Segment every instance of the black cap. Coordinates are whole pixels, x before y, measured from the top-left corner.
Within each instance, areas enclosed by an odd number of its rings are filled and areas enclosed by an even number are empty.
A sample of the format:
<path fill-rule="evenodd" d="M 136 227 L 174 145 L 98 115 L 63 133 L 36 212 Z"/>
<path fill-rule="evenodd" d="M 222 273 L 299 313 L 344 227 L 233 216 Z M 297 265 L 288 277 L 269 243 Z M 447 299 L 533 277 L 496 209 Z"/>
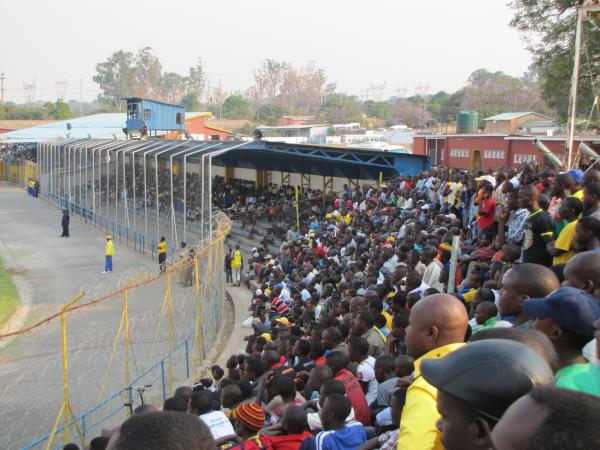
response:
<path fill-rule="evenodd" d="M 508 407 L 519 398 L 527 393 L 535 386 L 554 383 L 553 372 L 545 359 L 526 345 L 513 341 L 501 339 L 490 339 L 470 343 L 448 354 L 442 358 L 424 360 L 420 367 L 421 373 L 425 380 L 438 389 L 468 404 L 484 417 L 497 422 Z"/>

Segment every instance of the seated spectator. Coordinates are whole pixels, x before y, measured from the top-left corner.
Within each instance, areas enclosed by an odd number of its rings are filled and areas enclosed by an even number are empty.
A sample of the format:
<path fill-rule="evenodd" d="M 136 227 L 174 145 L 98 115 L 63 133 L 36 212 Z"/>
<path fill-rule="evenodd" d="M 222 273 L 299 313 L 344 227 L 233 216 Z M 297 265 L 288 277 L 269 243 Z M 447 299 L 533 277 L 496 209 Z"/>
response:
<path fill-rule="evenodd" d="M 556 386 L 580 391 L 600 397 L 600 367 L 586 361 L 582 353 L 582 349 L 595 334 L 594 322 L 600 319 L 600 306 L 593 297 L 580 290 L 569 287 L 564 287 L 559 289 L 542 299 L 531 299 L 523 302 L 524 312 L 533 319 L 533 327 L 547 335 L 553 343 L 557 352 L 559 360 L 559 369 L 556 373 Z"/>
<path fill-rule="evenodd" d="M 119 430 L 112 437 L 109 442 L 108 449 L 113 450 L 213 450 L 215 446 L 215 442 L 208 427 L 196 417 L 190 414 L 179 412 L 167 411 L 165 412 L 150 412 L 138 415 L 134 414 L 122 424 Z"/>
<path fill-rule="evenodd" d="M 475 326 L 472 326 L 472 334 L 476 333 L 485 329 L 492 328 L 496 326 L 498 322 L 498 311 L 496 305 L 492 302 L 481 302 L 476 307 L 474 316 Z"/>
<path fill-rule="evenodd" d="M 222 388 L 220 394 L 220 402 L 222 409 L 226 410 L 227 413 L 234 410 L 244 399 L 240 386 L 236 384 L 231 384 Z"/>
<path fill-rule="evenodd" d="M 316 412 L 308 413 L 307 418 L 310 431 L 319 431 L 323 429 L 321 418 L 319 412 L 322 408 L 325 400 L 330 394 L 339 394 L 344 395 L 346 394 L 346 390 L 342 382 L 332 379 L 324 381 L 320 390 L 318 399 L 305 403 L 304 408 L 307 409 L 316 409 Z M 351 411 L 346 420 L 348 422 L 355 421 L 355 416 L 354 409 L 351 407 Z"/>
<path fill-rule="evenodd" d="M 536 449 L 551 450 L 585 450 L 596 448 L 600 439 L 600 429 L 596 420 L 600 415 L 600 398 L 571 390 L 548 387 L 539 387 L 534 389 L 526 396 L 522 397 L 510 406 L 492 432 L 493 449 L 498 450 L 532 450 Z"/>
<path fill-rule="evenodd" d="M 98 436 L 100 437 L 93 438 L 90 442 L 88 448 L 88 450 L 104 450 L 108 447 L 109 439 L 108 437 Z"/>
<path fill-rule="evenodd" d="M 375 374 L 375 358 L 369 355 L 369 344 L 365 338 L 361 337 L 355 337 L 350 340 L 350 361 L 358 363 L 356 374 L 356 377 L 359 382 L 367 400 L 367 404 L 370 405 L 374 403 L 377 397 L 377 389 L 378 383 Z"/>
<path fill-rule="evenodd" d="M 283 413 L 281 421 L 281 429 L 284 434 L 271 436 L 266 436 L 268 441 L 274 450 L 298 450 L 305 439 L 313 437 L 309 430 L 306 410 L 301 406 L 289 406 Z"/>
<path fill-rule="evenodd" d="M 488 450 L 491 445 L 491 431 L 507 408 L 515 401 L 536 386 L 553 383 L 553 373 L 546 360 L 528 347 L 519 343 L 494 339 L 471 343 L 441 358 L 423 361 L 421 365 L 421 373 L 425 380 L 438 389 L 437 408 L 441 416 L 437 426 L 442 434 L 441 441 L 445 450 Z"/>
<path fill-rule="evenodd" d="M 269 393 L 271 399 L 265 408 L 265 409 L 271 416 L 270 424 L 274 424 L 279 422 L 284 412 L 288 407 L 301 404 L 305 401 L 303 397 L 297 393 L 295 379 L 289 376 L 285 376 L 281 375 L 274 378 L 269 384 Z"/>
<path fill-rule="evenodd" d="M 395 370 L 396 366 L 395 359 L 392 355 L 382 355 L 375 360 L 374 370 L 376 379 L 378 384 L 377 389 L 376 404 L 379 409 L 390 406 L 391 395 L 395 389 L 398 378 L 395 374 Z"/>
<path fill-rule="evenodd" d="M 217 445 L 235 437 L 235 432 L 231 423 L 227 417 L 223 412 L 213 410 L 213 398 L 209 391 L 202 391 L 193 393 L 190 400 L 189 411 L 191 414 L 195 415 L 208 426 Z"/>
<path fill-rule="evenodd" d="M 325 450 L 358 449 L 366 440 L 366 434 L 361 424 L 356 422 L 346 423 L 346 419 L 350 413 L 352 406 L 349 399 L 345 396 L 340 394 L 331 394 L 325 400 L 320 415 L 324 431 L 319 432 L 316 436 L 304 440 L 300 448 L 302 450 Z"/>
<path fill-rule="evenodd" d="M 257 404 L 253 402 L 247 402 L 240 405 L 236 408 L 234 413 L 235 419 L 235 428 L 238 444 L 227 444 L 220 447 L 222 449 L 230 448 L 235 449 L 245 450 L 272 449 L 267 437 L 257 433 L 265 426 L 265 414 L 262 408 Z"/>
<path fill-rule="evenodd" d="M 369 355 L 374 356 L 379 356 L 384 351 L 386 338 L 375 326 L 375 322 L 373 314 L 369 311 L 361 311 L 357 314 L 354 327 L 356 332 L 366 339 L 369 345 Z"/>
<path fill-rule="evenodd" d="M 356 419 L 364 425 L 370 425 L 370 415 L 366 398 L 359 383 L 354 375 L 346 369 L 349 360 L 342 352 L 330 352 L 326 358 L 326 364 L 330 367 L 335 379 L 342 382 L 346 390 L 346 395 L 349 399 L 356 415 Z"/>
<path fill-rule="evenodd" d="M 170 397 L 165 400 L 163 404 L 163 411 L 169 411 L 188 412 L 188 402 L 182 397 Z"/>

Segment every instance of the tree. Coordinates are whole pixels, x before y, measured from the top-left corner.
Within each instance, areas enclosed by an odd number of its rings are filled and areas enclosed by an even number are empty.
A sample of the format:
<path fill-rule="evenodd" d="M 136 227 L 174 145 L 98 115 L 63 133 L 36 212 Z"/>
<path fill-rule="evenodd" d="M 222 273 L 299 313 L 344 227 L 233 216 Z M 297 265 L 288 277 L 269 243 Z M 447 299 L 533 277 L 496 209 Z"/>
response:
<path fill-rule="evenodd" d="M 532 53 L 534 62 L 533 66 L 538 75 L 541 91 L 548 105 L 556 109 L 559 119 L 565 122 L 568 114 L 569 96 L 574 54 L 574 42 L 576 19 L 576 6 L 582 2 L 579 0 L 513 0 L 511 6 L 516 12 L 510 24 L 524 34 L 529 49 Z M 587 116 L 593 104 L 595 96 L 592 87 L 593 82 L 597 83 L 600 72 L 600 35 L 594 25 L 586 21 L 583 26 L 583 36 L 584 48 L 582 52 L 580 73 L 578 103 L 578 114 Z"/>
<path fill-rule="evenodd" d="M 111 105 L 120 109 L 122 105 L 121 97 L 133 95 L 136 85 L 136 72 L 134 64 L 135 61 L 133 53 L 119 50 L 108 58 L 107 60 L 96 65 L 96 74 L 93 78 L 93 81 L 98 84 L 102 91 L 101 98 Z"/>
<path fill-rule="evenodd" d="M 64 102 L 62 99 L 58 99 L 55 103 L 47 102 L 44 105 L 44 107 L 47 111 L 49 117 L 53 119 L 60 120 L 68 119 L 74 117 L 68 103 Z"/>
<path fill-rule="evenodd" d="M 252 116 L 251 105 L 248 99 L 241 95 L 237 94 L 228 96 L 224 101 L 222 107 L 223 116 L 229 119 L 250 119 Z"/>
<path fill-rule="evenodd" d="M 197 92 L 193 91 L 183 96 L 181 100 L 181 105 L 185 107 L 186 111 L 198 111 L 202 109 L 202 106 L 199 100 Z"/>
<path fill-rule="evenodd" d="M 281 94 L 281 89 L 288 73 L 291 69 L 290 63 L 277 61 L 271 59 L 267 59 L 262 62 L 260 67 L 254 71 L 255 86 L 262 100 L 263 97 L 267 104 L 274 102 L 277 97 Z"/>
<path fill-rule="evenodd" d="M 256 114 L 255 119 L 258 123 L 271 126 L 276 126 L 280 117 L 284 115 L 289 114 L 289 110 L 283 106 L 275 104 L 261 106 Z"/>
<path fill-rule="evenodd" d="M 368 100 L 363 103 L 363 109 L 369 118 L 377 118 L 387 120 L 391 118 L 393 113 L 392 103 L 385 101 L 377 102 L 372 100 Z"/>
<path fill-rule="evenodd" d="M 324 106 L 319 113 L 319 117 L 326 123 L 335 124 L 361 122 L 363 119 L 363 115 L 361 105 L 355 96 L 349 96 L 345 94 L 337 93 L 330 96 L 327 100 Z"/>
<path fill-rule="evenodd" d="M 544 111 L 546 107 L 537 84 L 525 81 L 500 72 L 491 72 L 483 68 L 472 73 L 464 90 L 461 108 L 465 110 L 473 110 L 478 112 L 482 118 L 492 116 L 500 113 L 512 111 Z"/>

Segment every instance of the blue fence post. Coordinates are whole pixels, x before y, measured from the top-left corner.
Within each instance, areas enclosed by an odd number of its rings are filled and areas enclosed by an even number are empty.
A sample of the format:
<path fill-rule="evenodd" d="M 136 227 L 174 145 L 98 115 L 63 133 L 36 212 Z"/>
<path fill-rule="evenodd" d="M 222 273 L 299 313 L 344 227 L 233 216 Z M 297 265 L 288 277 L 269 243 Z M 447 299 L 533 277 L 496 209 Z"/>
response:
<path fill-rule="evenodd" d="M 128 387 L 129 402 L 132 406 L 133 409 L 134 398 L 133 395 L 133 385 L 130 384 Z"/>
<path fill-rule="evenodd" d="M 161 377 L 163 396 L 163 401 L 165 401 L 167 397 L 166 396 L 166 391 L 165 376 L 164 363 L 164 359 L 160 361 L 161 371 Z"/>
<path fill-rule="evenodd" d="M 186 372 L 186 378 L 189 378 L 190 376 L 189 357 L 189 352 L 188 339 L 190 338 L 186 338 L 185 341 L 185 352 Z"/>
<path fill-rule="evenodd" d="M 87 436 L 86 435 L 86 417 L 84 414 L 81 418 L 81 424 L 83 437 Z"/>
<path fill-rule="evenodd" d="M 129 246 L 128 231 L 129 230 L 127 226 L 125 229 L 126 229 L 126 243 L 127 247 Z"/>

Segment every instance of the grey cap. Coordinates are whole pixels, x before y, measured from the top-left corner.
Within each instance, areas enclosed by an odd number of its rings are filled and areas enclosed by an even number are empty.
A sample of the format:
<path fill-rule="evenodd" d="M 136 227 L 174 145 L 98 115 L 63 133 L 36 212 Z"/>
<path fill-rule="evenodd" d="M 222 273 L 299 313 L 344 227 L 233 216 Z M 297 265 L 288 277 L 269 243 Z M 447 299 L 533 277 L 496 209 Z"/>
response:
<path fill-rule="evenodd" d="M 490 339 L 470 343 L 448 354 L 442 358 L 424 360 L 420 367 L 421 373 L 425 380 L 438 389 L 468 404 L 484 417 L 497 422 L 509 406 L 520 397 L 526 394 L 535 386 L 555 383 L 553 373 L 547 361 L 531 348 L 518 342 L 502 339 Z"/>

